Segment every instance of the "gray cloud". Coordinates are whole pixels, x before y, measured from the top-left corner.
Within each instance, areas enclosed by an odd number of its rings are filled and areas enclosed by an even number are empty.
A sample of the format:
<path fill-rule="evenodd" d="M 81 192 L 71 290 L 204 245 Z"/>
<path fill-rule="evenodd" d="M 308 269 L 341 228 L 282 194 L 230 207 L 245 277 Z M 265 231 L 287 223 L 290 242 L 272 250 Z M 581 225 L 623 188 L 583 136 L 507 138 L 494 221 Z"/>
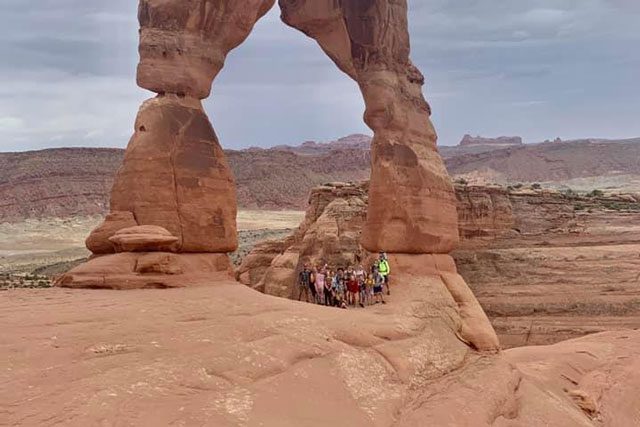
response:
<path fill-rule="evenodd" d="M 413 59 L 428 77 L 425 92 L 434 110 L 434 119 L 442 144 L 455 144 L 465 132 L 487 135 L 517 134 L 532 142 L 554 137 L 624 137 L 640 135 L 639 107 L 640 41 L 640 2 L 633 0 L 421 0 L 409 1 Z M 112 0 L 108 2 L 73 0 L 4 0 L 0 6 L 0 76 L 0 152 L 58 146 L 126 146 L 139 102 L 153 95 L 135 86 L 137 29 L 135 0 Z M 225 147 L 267 146 L 311 139 L 328 140 L 353 132 L 368 132 L 362 121 L 363 105 L 357 86 L 338 70 L 311 40 L 280 23 L 276 8 L 257 25 L 249 40 L 229 56 L 226 68 L 215 83 L 212 97 L 205 104 Z"/>

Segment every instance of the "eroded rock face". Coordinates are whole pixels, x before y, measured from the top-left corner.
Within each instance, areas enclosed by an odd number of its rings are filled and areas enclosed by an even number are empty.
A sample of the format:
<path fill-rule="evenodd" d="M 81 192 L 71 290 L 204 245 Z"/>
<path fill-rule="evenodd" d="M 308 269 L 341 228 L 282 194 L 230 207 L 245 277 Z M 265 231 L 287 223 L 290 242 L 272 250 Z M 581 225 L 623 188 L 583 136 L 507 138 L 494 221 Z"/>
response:
<path fill-rule="evenodd" d="M 179 239 L 162 227 L 154 226 L 134 226 L 136 227 L 125 228 L 118 231 L 109 239 L 118 253 L 123 252 L 172 252 L 176 250 Z"/>
<path fill-rule="evenodd" d="M 275 0 L 245 0 L 241 1 L 229 0 L 193 0 L 189 1 L 173 0 L 140 0 L 138 16 L 141 28 L 139 49 L 140 61 L 138 66 L 137 81 L 139 86 L 160 94 L 167 93 L 177 94 L 198 99 L 203 99 L 209 97 L 212 82 L 223 67 L 227 54 L 246 39 L 257 20 L 265 14 L 273 5 Z"/>
<path fill-rule="evenodd" d="M 368 254 L 360 244 L 362 229 L 366 220 L 367 193 L 368 185 L 339 183 L 335 183 L 314 189 L 309 198 L 309 205 L 303 222 L 291 236 L 279 242 L 266 242 L 257 246 L 243 261 L 236 274 L 242 283 L 268 294 L 287 298 L 294 297 L 296 276 L 305 263 L 311 266 L 328 264 L 332 266 L 355 266 L 363 261 Z"/>
<path fill-rule="evenodd" d="M 382 0 L 337 2 L 332 0 L 279 0 L 284 22 L 312 37 L 340 68 L 358 83 L 366 104 L 365 121 L 375 134 L 372 145 L 372 169 L 369 212 L 363 234 L 362 245 L 370 251 L 384 250 L 395 253 L 449 253 L 458 241 L 455 195 L 446 170 L 436 148 L 437 135 L 429 118 L 430 108 L 421 92 L 425 79 L 409 58 L 410 49 L 406 1 L 392 1 Z"/>
<path fill-rule="evenodd" d="M 273 6 L 275 0 L 219 1 L 141 0 L 139 5 L 140 37 L 140 60 L 137 76 L 138 85 L 159 94 L 141 105 L 135 124 L 135 132 L 127 148 L 123 165 L 116 176 L 111 195 L 111 211 L 133 216 L 137 226 L 155 226 L 167 231 L 168 235 L 141 233 L 134 237 L 128 235 L 117 237 L 119 221 L 110 220 L 94 231 L 87 241 L 87 246 L 98 254 L 110 254 L 109 242 L 119 252 L 168 252 L 206 254 L 225 254 L 238 248 L 236 220 L 237 206 L 235 182 L 218 140 L 200 101 L 209 95 L 213 80 L 223 67 L 227 54 L 246 39 L 257 20 Z M 110 271 L 122 280 L 129 274 L 127 281 L 146 288 L 149 271 L 139 272 L 125 266 L 125 270 L 117 269 L 116 262 L 125 258 L 108 255 L 109 259 L 92 262 L 73 270 L 58 280 L 57 285 L 75 287 L 80 283 L 93 287 L 103 278 L 101 287 L 123 287 L 107 276 Z M 151 262 L 151 273 L 160 273 Z M 198 274 L 210 270 L 205 267 Z M 169 274 L 177 269 L 168 268 Z"/>
<path fill-rule="evenodd" d="M 217 138 L 199 100 L 171 95 L 165 95 L 146 101 L 141 108 L 135 126 L 135 133 L 127 149 L 123 165 L 116 176 L 111 198 L 111 210 L 132 212 L 140 225 L 155 225 L 165 228 L 179 238 L 179 252 L 231 252 L 237 248 L 236 216 L 237 212 L 235 182 Z"/>
<path fill-rule="evenodd" d="M 86 247 L 94 254 L 107 254 L 114 253 L 115 249 L 112 243 L 109 239 L 118 231 L 125 228 L 133 227 L 138 225 L 132 212 L 127 211 L 123 212 L 116 211 L 107 214 L 102 224 L 93 230 L 85 242 Z"/>

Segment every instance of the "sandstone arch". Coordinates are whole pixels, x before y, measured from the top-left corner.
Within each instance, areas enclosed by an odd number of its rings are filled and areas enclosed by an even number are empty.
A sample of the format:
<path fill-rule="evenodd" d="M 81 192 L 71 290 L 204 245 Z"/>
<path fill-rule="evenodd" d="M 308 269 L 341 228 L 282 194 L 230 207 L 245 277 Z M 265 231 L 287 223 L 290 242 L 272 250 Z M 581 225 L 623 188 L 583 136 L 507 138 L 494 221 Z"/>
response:
<path fill-rule="evenodd" d="M 235 216 L 237 208 L 234 181 L 215 133 L 202 107 L 201 100 L 209 96 L 212 83 L 223 67 L 227 54 L 248 37 L 254 25 L 274 4 L 276 0 L 254 0 L 239 2 L 216 0 L 167 1 L 141 0 L 139 8 L 140 34 L 140 60 L 137 76 L 138 85 L 159 94 L 143 104 L 136 120 L 135 129 L 127 150 L 124 163 L 117 175 L 111 197 L 111 214 L 102 226 L 87 239 L 87 246 L 97 255 L 114 252 L 107 239 L 121 226 L 123 217 L 129 218 L 128 225 L 152 225 L 162 227 L 178 238 L 177 253 L 227 253 L 237 248 Z M 358 84 L 366 103 L 365 120 L 375 133 L 373 145 L 373 169 L 370 194 L 371 204 L 362 244 L 369 250 L 411 254 L 451 252 L 457 241 L 457 224 L 453 189 L 436 147 L 436 133 L 429 119 L 430 109 L 422 94 L 423 76 L 410 60 L 406 1 L 394 2 L 383 0 L 338 2 L 329 0 L 280 0 L 283 21 L 313 38 L 335 63 Z"/>
<path fill-rule="evenodd" d="M 226 55 L 248 37 L 256 22 L 272 8 L 276 0 L 139 0 L 140 58 L 137 75 L 137 84 L 158 94 L 141 106 L 123 164 L 116 177 L 111 197 L 111 215 L 87 238 L 87 246 L 97 257 L 62 276 L 56 283 L 60 286 L 122 289 L 180 287 L 217 283 L 215 277 L 232 273 L 227 253 L 237 248 L 235 183 L 223 152 L 200 101 L 210 95 L 212 82 L 224 66 Z M 429 119 L 430 109 L 422 93 L 424 78 L 408 57 L 410 51 L 406 0 L 279 0 L 284 22 L 315 39 L 337 66 L 357 82 L 366 103 L 365 121 L 375 133 L 372 150 L 372 172 L 367 220 L 364 228 L 362 245 L 369 251 L 389 251 L 401 274 L 417 277 L 432 276 L 438 278 L 437 297 L 459 307 L 461 317 L 457 328 L 460 338 L 480 349 L 498 349 L 497 337 L 477 301 L 457 272 L 449 253 L 458 241 L 457 218 L 454 191 L 436 147 L 436 133 Z"/>
<path fill-rule="evenodd" d="M 365 243 L 369 250 L 384 249 L 391 252 L 401 286 L 396 304 L 337 316 L 330 309 L 266 297 L 224 276 L 229 262 L 224 252 L 236 247 L 234 182 L 201 104 L 229 51 L 242 42 L 275 0 L 141 0 L 141 60 L 137 82 L 160 95 L 144 103 L 112 196 L 112 213 L 87 241 L 97 257 L 60 278 L 59 286 L 106 288 L 181 287 L 216 283 L 216 289 L 202 287 L 171 293 L 157 291 L 117 294 L 58 293 L 37 306 L 29 306 L 29 327 L 24 330 L 22 318 L 13 319 L 20 338 L 9 345 L 12 367 L 7 375 L 18 391 L 8 415 L 12 421 L 96 423 L 107 421 L 156 425 L 172 420 L 183 424 L 232 426 L 333 425 L 375 426 L 458 425 L 558 425 L 589 426 L 601 423 L 596 400 L 601 401 L 604 423 L 626 425 L 638 416 L 635 403 L 619 396 L 637 396 L 637 344 L 625 332 L 542 350 L 513 352 L 505 356 L 485 356 L 470 349 L 497 351 L 497 339 L 481 308 L 446 254 L 456 243 L 454 195 L 435 147 L 436 135 L 428 118 L 429 108 L 421 93 L 422 77 L 408 59 L 407 0 L 280 0 L 285 21 L 316 39 L 342 70 L 358 81 L 367 105 L 365 118 L 376 133 L 371 196 Z M 109 254 L 113 242 L 132 251 Z M 56 334 L 62 338 L 54 344 L 42 339 Z M 38 344 L 25 352 L 24 343 L 29 339 Z M 587 416 L 570 399 L 580 399 Z M 25 309 L 22 296 L 12 303 Z M 14 354 L 26 354 L 27 359 L 15 361 Z M 87 305 L 80 315 L 75 304 Z M 565 394 L 563 387 L 581 387 Z"/>
<path fill-rule="evenodd" d="M 256 22 L 274 5 L 275 0 L 188 0 L 139 0 L 140 56 L 137 84 L 158 94 L 142 104 L 123 164 L 116 177 L 111 197 L 111 215 L 87 238 L 87 245 L 97 257 L 59 278 L 59 286 L 127 289 L 177 287 L 216 283 L 212 275 L 232 272 L 226 253 L 237 249 L 235 183 L 219 143 L 200 101 L 210 95 L 212 82 L 223 67 L 227 54 L 247 38 Z M 447 255 L 458 241 L 455 193 L 436 147 L 436 133 L 429 119 L 430 109 L 422 93 L 424 78 L 408 57 L 410 52 L 406 1 L 372 0 L 279 0 L 283 21 L 316 40 L 336 65 L 357 83 L 366 102 L 365 121 L 375 133 L 372 150 L 372 170 L 368 214 L 361 244 L 369 251 L 387 250 L 403 275 L 439 277 L 436 295 L 448 304 L 457 304 L 460 310 L 459 337 L 480 349 L 497 349 L 497 338 L 477 301 L 455 269 L 454 261 Z"/>

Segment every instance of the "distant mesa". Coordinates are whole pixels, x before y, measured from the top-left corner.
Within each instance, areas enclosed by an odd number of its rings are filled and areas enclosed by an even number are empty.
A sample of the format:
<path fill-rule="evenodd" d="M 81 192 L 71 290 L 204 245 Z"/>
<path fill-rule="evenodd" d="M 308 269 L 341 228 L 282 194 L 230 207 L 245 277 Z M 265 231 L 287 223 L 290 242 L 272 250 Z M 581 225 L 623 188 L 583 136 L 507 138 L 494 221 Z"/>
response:
<path fill-rule="evenodd" d="M 521 137 L 517 136 L 510 137 L 506 136 L 503 136 L 495 138 L 486 138 L 479 136 L 474 137 L 470 135 L 466 134 L 461 141 L 459 145 L 462 146 L 492 145 L 510 146 L 513 145 L 523 145 L 523 141 Z"/>
<path fill-rule="evenodd" d="M 300 154 L 318 154 L 327 153 L 333 150 L 340 149 L 363 149 L 367 150 L 370 148 L 372 137 L 364 134 L 353 134 L 338 139 L 334 141 L 325 142 L 321 142 L 310 140 L 296 146 L 284 145 L 278 145 L 271 148 L 272 151 L 288 151 Z"/>

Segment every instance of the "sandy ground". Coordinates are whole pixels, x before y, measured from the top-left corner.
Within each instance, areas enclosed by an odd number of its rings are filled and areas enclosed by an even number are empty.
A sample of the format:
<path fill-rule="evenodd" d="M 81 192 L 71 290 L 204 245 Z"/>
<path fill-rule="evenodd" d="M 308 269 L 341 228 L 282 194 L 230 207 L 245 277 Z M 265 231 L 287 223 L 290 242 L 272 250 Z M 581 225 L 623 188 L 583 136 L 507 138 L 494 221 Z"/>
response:
<path fill-rule="evenodd" d="M 0 223 L 0 277 L 0 287 L 9 285 L 9 276 L 18 275 L 31 275 L 36 283 L 65 271 L 90 255 L 84 246 L 84 241 L 89 232 L 99 224 L 102 218 L 98 216 L 63 219 L 55 218 L 39 220 L 29 220 L 18 223 Z M 304 212 L 292 211 L 240 211 L 238 215 L 238 225 L 240 232 L 240 247 L 237 253 L 231 255 L 235 261 L 243 256 L 256 243 L 263 240 L 283 238 L 304 219 Z"/>

